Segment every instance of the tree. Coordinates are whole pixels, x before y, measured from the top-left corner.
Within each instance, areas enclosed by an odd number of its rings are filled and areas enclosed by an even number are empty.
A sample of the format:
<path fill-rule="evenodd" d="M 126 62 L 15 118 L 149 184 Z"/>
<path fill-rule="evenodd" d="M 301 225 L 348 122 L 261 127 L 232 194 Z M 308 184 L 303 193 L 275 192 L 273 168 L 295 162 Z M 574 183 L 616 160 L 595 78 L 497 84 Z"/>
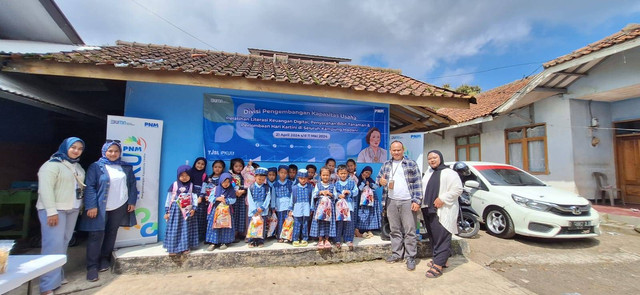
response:
<path fill-rule="evenodd" d="M 452 88 L 450 84 L 446 83 L 442 85 L 443 88 L 470 95 L 475 95 L 481 92 L 482 91 L 480 86 L 478 85 L 473 85 L 463 84 L 458 87 L 454 89 Z"/>

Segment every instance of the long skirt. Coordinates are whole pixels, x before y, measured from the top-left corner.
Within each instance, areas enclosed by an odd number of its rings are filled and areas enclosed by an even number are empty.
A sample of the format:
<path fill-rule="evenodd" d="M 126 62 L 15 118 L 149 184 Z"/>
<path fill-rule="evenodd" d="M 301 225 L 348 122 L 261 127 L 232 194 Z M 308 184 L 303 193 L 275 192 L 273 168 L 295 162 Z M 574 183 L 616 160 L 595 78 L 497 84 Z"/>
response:
<path fill-rule="evenodd" d="M 373 206 L 359 206 L 358 211 L 358 224 L 357 228 L 364 231 L 377 230 L 381 228 L 381 215 L 380 206 L 374 202 Z"/>
<path fill-rule="evenodd" d="M 169 218 L 167 222 L 166 234 L 163 246 L 170 253 L 180 253 L 198 246 L 198 229 L 197 222 L 195 217 L 188 217 L 186 221 L 182 215 L 178 206 L 175 202 L 172 202 L 169 211 Z"/>
<path fill-rule="evenodd" d="M 315 237 L 332 237 L 332 238 L 336 237 L 336 231 L 335 210 L 335 206 L 334 206 L 332 214 L 330 221 L 319 220 L 315 219 L 313 215 L 311 216 L 312 220 L 310 232 L 310 236 Z M 314 212 L 317 211 L 317 207 L 319 202 L 316 202 L 316 204 Z"/>
<path fill-rule="evenodd" d="M 214 244 L 228 244 L 234 242 L 235 231 L 232 224 L 231 228 L 214 229 L 213 226 L 215 210 L 219 204 L 212 207 L 211 212 L 207 216 L 206 238 L 205 241 Z"/>
<path fill-rule="evenodd" d="M 246 196 L 237 199 L 236 203 L 231 206 L 233 211 L 232 215 L 233 227 L 236 232 L 244 236 L 246 235 L 246 231 L 248 227 L 247 206 L 245 202 L 246 200 Z"/>
<path fill-rule="evenodd" d="M 198 207 L 195 215 L 197 221 L 198 229 L 198 240 L 201 241 L 205 240 L 205 236 L 207 231 L 207 211 L 209 203 L 210 202 L 206 201 L 206 197 L 203 197 L 203 201 L 196 207 Z"/>

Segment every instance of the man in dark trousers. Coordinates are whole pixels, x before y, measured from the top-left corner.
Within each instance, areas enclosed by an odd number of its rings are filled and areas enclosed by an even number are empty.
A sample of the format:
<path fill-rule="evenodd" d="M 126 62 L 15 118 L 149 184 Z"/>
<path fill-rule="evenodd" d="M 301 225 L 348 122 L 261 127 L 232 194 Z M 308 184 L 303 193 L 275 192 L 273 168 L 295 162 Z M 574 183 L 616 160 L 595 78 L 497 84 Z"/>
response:
<path fill-rule="evenodd" d="M 386 260 L 387 263 L 394 263 L 400 261 L 404 257 L 406 260 L 407 269 L 411 271 L 415 269 L 416 263 L 415 258 L 417 251 L 417 240 L 416 233 L 417 213 L 420 209 L 420 205 L 423 199 L 421 173 L 416 162 L 404 157 L 404 147 L 401 141 L 393 141 L 390 146 L 391 160 L 385 162 L 381 168 L 376 180 L 379 185 L 383 186 L 383 194 L 386 199 L 386 211 L 390 226 L 390 234 L 392 253 Z"/>

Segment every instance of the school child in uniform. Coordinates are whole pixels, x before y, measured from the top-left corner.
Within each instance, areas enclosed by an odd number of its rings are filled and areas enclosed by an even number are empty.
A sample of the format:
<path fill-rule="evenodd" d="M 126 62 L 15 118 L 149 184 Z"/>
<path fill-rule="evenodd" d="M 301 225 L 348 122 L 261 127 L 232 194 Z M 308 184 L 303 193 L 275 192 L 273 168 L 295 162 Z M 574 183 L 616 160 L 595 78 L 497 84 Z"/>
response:
<path fill-rule="evenodd" d="M 189 175 L 194 187 L 194 193 L 199 194 L 201 191 L 203 184 L 207 180 L 206 168 L 207 162 L 204 157 L 198 157 L 194 162 L 193 166 L 188 172 Z M 206 210 L 209 204 L 207 200 L 200 195 L 198 198 L 196 214 L 195 216 L 198 227 L 198 239 L 201 243 L 204 239 L 206 232 Z"/>
<path fill-rule="evenodd" d="M 205 242 L 212 244 L 207 249 L 207 251 L 213 251 L 218 245 L 220 250 L 224 250 L 228 248 L 227 244 L 234 242 L 235 230 L 233 227 L 233 223 L 231 223 L 231 228 L 213 228 L 215 212 L 218 207 L 222 204 L 225 204 L 231 207 L 236 201 L 235 191 L 232 185 L 232 176 L 228 173 L 222 173 L 218 180 L 218 184 L 208 196 L 208 200 L 212 203 L 207 215 L 208 221 L 206 229 L 207 231 Z M 214 167 L 214 173 L 216 173 L 215 169 Z"/>
<path fill-rule="evenodd" d="M 205 200 L 208 205 L 203 209 L 206 218 L 208 222 L 208 210 L 211 206 L 211 203 L 208 201 L 211 194 L 214 189 L 219 183 L 219 179 L 225 168 L 225 163 L 221 160 L 215 160 L 212 165 L 212 175 L 210 175 L 202 185 L 202 187 L 199 193 L 199 197 L 203 199 L 203 203 Z M 205 223 L 202 229 L 199 224 L 199 230 L 204 230 L 206 236 L 207 228 Z M 206 239 L 205 235 L 205 244 L 211 244 Z"/>
<path fill-rule="evenodd" d="M 190 249 L 198 246 L 198 235 L 197 223 L 194 217 L 197 206 L 197 196 L 193 190 L 193 185 L 190 180 L 188 170 L 191 168 L 187 165 L 182 165 L 177 170 L 177 179 L 169 189 L 165 204 L 165 213 L 164 217 L 167 221 L 167 225 L 165 239 L 163 245 L 172 256 L 179 253 L 188 254 Z"/>
<path fill-rule="evenodd" d="M 267 179 L 267 183 L 272 189 L 274 183 L 277 179 L 277 168 L 275 167 L 270 167 L 268 168 Z"/>
<path fill-rule="evenodd" d="M 346 199 L 349 207 L 351 217 L 353 218 L 354 204 L 354 200 L 358 194 L 358 189 L 356 183 L 351 180 L 348 175 L 347 165 L 339 165 L 337 169 L 337 174 L 339 178 L 335 183 L 335 188 L 334 195 L 338 196 L 339 199 Z M 353 220 L 349 221 L 336 221 L 337 232 L 336 233 L 336 246 L 339 250 L 343 241 L 348 244 L 349 250 L 353 250 L 353 243 L 355 227 L 354 225 L 356 221 Z"/>
<path fill-rule="evenodd" d="M 270 188 L 266 182 L 266 179 L 268 171 L 266 168 L 260 167 L 255 170 L 255 183 L 248 188 L 247 201 L 248 199 L 248 217 L 251 218 L 255 216 L 262 216 L 263 220 L 262 229 L 262 238 L 249 238 L 249 247 L 263 247 L 267 231 L 266 226 L 265 228 L 267 216 L 270 212 L 271 192 Z"/>
<path fill-rule="evenodd" d="M 360 192 L 360 196 L 357 209 L 358 213 L 358 217 L 356 229 L 356 234 L 361 231 L 363 238 L 369 238 L 373 237 L 372 230 L 377 230 L 381 228 L 381 211 L 378 203 L 379 201 L 375 194 L 376 189 L 379 187 L 371 177 L 372 171 L 373 171 L 371 166 L 365 166 L 361 172 L 359 179 L 358 187 Z M 373 202 L 369 205 L 360 205 L 363 197 L 362 192 L 367 185 L 373 191 Z"/>
<path fill-rule="evenodd" d="M 358 184 L 358 177 L 356 173 L 357 165 L 356 166 L 356 161 L 352 159 L 348 159 L 346 163 L 348 174 L 349 172 L 349 179 L 353 180 L 354 183 Z M 355 234 L 354 232 L 355 237 L 362 237 L 362 235 L 358 229 L 357 227 L 358 221 L 358 207 L 357 203 L 359 202 L 359 196 L 354 195 L 354 203 L 355 205 L 352 217 L 352 221 L 354 225 L 355 229 Z"/>
<path fill-rule="evenodd" d="M 335 159 L 331 158 L 328 158 L 325 162 L 325 167 L 327 167 L 329 168 L 331 172 L 331 176 L 330 179 L 332 183 L 335 183 L 338 179 L 338 177 L 336 173 L 336 163 Z"/>
<path fill-rule="evenodd" d="M 328 238 L 336 238 L 335 206 L 334 203 L 334 186 L 330 180 L 330 169 L 326 167 L 322 167 L 320 170 L 320 180 L 315 187 L 312 194 L 315 211 L 317 211 L 320 200 L 323 196 L 327 196 L 331 201 L 331 221 L 319 220 L 314 217 L 312 221 L 310 235 L 318 238 L 318 249 L 331 249 L 332 245 Z"/>
<path fill-rule="evenodd" d="M 292 182 L 295 185 L 297 182 L 296 176 L 297 176 L 298 169 L 297 165 L 293 164 L 290 164 L 288 168 L 288 176 L 289 178 Z"/>
<path fill-rule="evenodd" d="M 292 183 L 290 179 L 288 179 L 288 166 L 284 165 L 280 165 L 278 168 L 278 179 L 274 183 L 272 192 L 271 207 L 274 212 L 276 212 L 278 219 L 278 225 L 275 234 L 279 243 L 290 242 L 279 238 L 281 233 L 284 220 L 289 216 L 290 209 L 289 208 L 291 201 L 291 195 Z"/>
<path fill-rule="evenodd" d="M 241 173 L 240 173 L 243 178 L 244 182 L 244 187 L 247 188 L 251 186 L 255 181 L 255 170 L 260 166 L 256 163 L 254 163 L 251 159 L 248 164 L 242 169 Z"/>
<path fill-rule="evenodd" d="M 314 187 L 315 187 L 318 181 L 317 168 L 315 165 L 311 164 L 310 164 L 306 166 L 307 172 L 309 176 L 309 183 Z"/>
<path fill-rule="evenodd" d="M 311 202 L 312 198 L 311 197 L 313 189 L 309 183 L 308 185 L 308 174 L 306 169 L 299 169 L 297 175 L 298 184 L 293 185 L 292 190 L 290 208 L 293 211 L 288 214 L 294 217 L 293 242 L 293 247 L 306 247 L 308 244 L 309 222 Z"/>
<path fill-rule="evenodd" d="M 247 226 L 247 202 L 246 197 L 247 191 L 244 185 L 244 180 L 241 173 L 244 168 L 244 161 L 240 158 L 235 158 L 230 161 L 230 168 L 229 172 L 232 177 L 232 185 L 236 193 L 237 201 L 232 207 L 232 217 L 233 227 L 236 231 L 236 239 L 234 242 L 245 238 Z"/>

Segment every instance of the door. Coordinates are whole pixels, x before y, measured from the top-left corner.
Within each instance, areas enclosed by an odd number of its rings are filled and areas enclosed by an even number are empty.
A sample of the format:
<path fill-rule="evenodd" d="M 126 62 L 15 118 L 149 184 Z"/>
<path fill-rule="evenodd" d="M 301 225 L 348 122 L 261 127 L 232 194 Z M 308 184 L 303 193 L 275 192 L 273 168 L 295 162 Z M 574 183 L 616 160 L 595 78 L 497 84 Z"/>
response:
<path fill-rule="evenodd" d="M 616 139 L 616 157 L 618 176 L 618 183 L 626 202 L 640 204 L 640 135 L 628 135 L 626 136 L 618 136 Z"/>

